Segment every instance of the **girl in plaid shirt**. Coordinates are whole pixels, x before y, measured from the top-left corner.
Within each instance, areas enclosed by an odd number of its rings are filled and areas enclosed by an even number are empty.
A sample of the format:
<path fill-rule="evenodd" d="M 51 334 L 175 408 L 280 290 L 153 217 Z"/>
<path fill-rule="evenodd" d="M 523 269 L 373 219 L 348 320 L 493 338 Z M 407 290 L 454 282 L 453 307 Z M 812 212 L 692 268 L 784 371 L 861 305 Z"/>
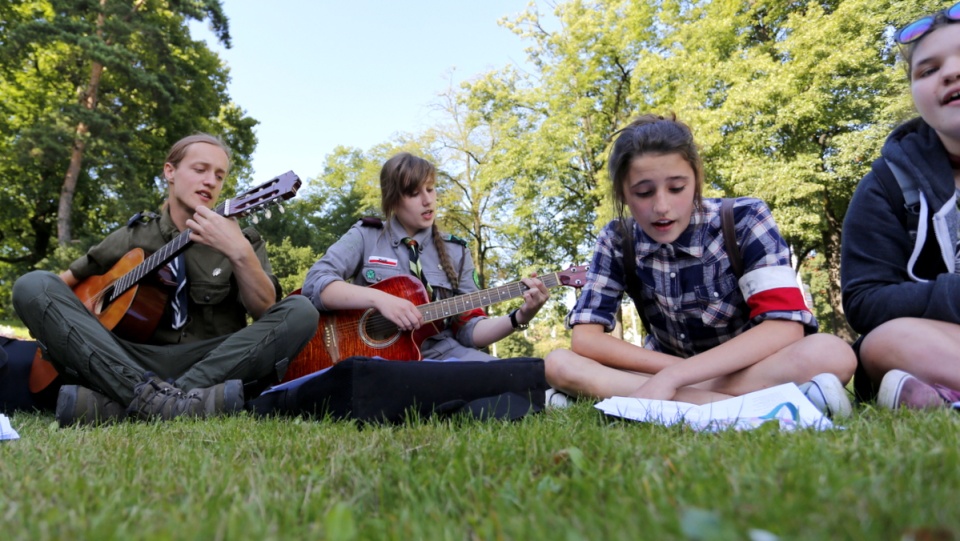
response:
<path fill-rule="evenodd" d="M 851 407 L 844 385 L 851 377 L 857 363 L 852 348 L 834 335 L 817 334 L 817 322 L 806 305 L 789 258 L 789 250 L 764 202 L 744 197 L 734 202 L 735 230 L 743 261 L 743 275 L 738 281 L 724 245 L 718 199 L 702 199 L 703 166 L 689 127 L 673 118 L 645 114 L 618 132 L 608 163 L 618 216 L 600 232 L 585 288 L 566 321 L 573 330 L 571 350 L 556 350 L 546 357 L 546 379 L 556 390 L 573 395 L 595 397 L 626 396 L 697 403 L 712 402 L 788 382 L 797 382 L 818 408 L 835 417 L 849 414 Z M 648 330 L 644 348 L 610 336 L 625 291 L 631 293 Z M 633 246 L 636 280 L 625 277 L 624 251 Z M 553 395 L 549 403 L 557 405 L 559 396 Z"/>

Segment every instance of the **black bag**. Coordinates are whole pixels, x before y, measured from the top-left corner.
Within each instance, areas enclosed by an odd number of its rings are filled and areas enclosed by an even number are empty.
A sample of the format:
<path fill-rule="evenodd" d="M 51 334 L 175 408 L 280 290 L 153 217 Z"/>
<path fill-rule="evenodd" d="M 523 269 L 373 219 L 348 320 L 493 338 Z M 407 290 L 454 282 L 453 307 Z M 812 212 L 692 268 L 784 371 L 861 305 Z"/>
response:
<path fill-rule="evenodd" d="M 546 384 L 543 359 L 523 358 L 488 361 L 437 361 L 403 362 L 352 356 L 322 372 L 296 380 L 276 390 L 270 390 L 248 402 L 248 407 L 258 414 L 304 415 L 329 416 L 339 419 L 347 418 L 368 422 L 400 423 L 409 415 L 427 418 L 435 414 L 448 416 L 460 413 L 483 419 L 495 418 L 515 420 L 527 414 L 541 411 L 544 407 Z"/>
<path fill-rule="evenodd" d="M 0 413 L 11 413 L 18 410 L 54 410 L 60 386 L 58 380 L 39 393 L 31 393 L 29 389 L 29 377 L 32 365 L 37 349 L 37 342 L 30 340 L 22 340 L 6 337 L 0 337 Z"/>

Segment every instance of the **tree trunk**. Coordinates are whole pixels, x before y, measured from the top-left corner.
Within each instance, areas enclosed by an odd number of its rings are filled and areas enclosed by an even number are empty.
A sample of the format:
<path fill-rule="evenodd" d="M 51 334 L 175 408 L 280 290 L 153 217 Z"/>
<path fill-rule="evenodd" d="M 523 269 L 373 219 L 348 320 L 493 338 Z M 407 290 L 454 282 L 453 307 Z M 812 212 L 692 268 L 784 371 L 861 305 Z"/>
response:
<path fill-rule="evenodd" d="M 63 185 L 60 189 L 60 203 L 57 209 L 57 241 L 62 245 L 69 243 L 73 238 L 73 231 L 70 225 L 70 219 L 73 212 L 73 197 L 77 190 L 77 183 L 80 177 L 80 167 L 83 163 L 83 154 L 87 147 L 87 135 L 91 129 L 82 120 L 78 123 L 70 156 L 70 164 L 67 168 L 67 173 L 63 178 Z M 80 106 L 87 110 L 92 111 L 97 108 L 97 94 L 100 89 L 100 78 L 103 74 L 103 64 L 95 60 L 90 68 L 90 79 L 85 90 L 80 93 Z M 106 6 L 106 0 L 100 0 L 100 13 L 97 17 L 97 37 L 103 39 L 104 10 Z"/>
<path fill-rule="evenodd" d="M 829 280 L 829 285 L 827 289 L 828 300 L 833 309 L 831 323 L 834 334 L 849 343 L 853 343 L 858 336 L 846 320 L 842 304 L 840 276 L 840 253 L 842 225 L 833 213 L 829 205 L 824 205 L 827 225 L 824 235 L 824 254 Z"/>

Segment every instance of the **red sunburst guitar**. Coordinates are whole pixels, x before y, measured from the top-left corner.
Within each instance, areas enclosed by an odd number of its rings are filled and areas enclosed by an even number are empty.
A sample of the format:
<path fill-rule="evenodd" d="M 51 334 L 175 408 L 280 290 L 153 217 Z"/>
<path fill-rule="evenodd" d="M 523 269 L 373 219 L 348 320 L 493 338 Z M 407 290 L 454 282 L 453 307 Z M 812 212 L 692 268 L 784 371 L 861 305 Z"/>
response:
<path fill-rule="evenodd" d="M 422 283 L 413 276 L 399 275 L 368 286 L 408 300 L 418 306 L 425 324 L 415 331 L 402 331 L 393 323 L 374 310 L 344 310 L 333 312 L 321 312 L 318 330 L 314 337 L 290 364 L 284 378 L 284 382 L 321 370 L 351 356 L 377 356 L 391 360 L 421 360 L 420 346 L 425 339 L 442 331 L 441 321 L 451 316 L 522 296 L 527 287 L 519 280 L 502 286 L 431 302 Z M 538 276 L 548 289 L 562 285 L 578 288 L 584 286 L 587 266 L 573 266 L 564 271 Z"/>
<path fill-rule="evenodd" d="M 148 340 L 156 329 L 167 303 L 166 290 L 155 285 L 155 280 L 144 280 L 147 276 L 156 277 L 156 272 L 190 245 L 190 230 L 186 230 L 148 257 L 142 249 L 136 248 L 126 254 L 105 274 L 87 278 L 73 287 L 74 293 L 105 327 L 126 340 L 143 343 Z M 257 187 L 224 201 L 214 211 L 225 217 L 245 216 L 270 204 L 277 204 L 295 196 L 302 182 L 291 170 Z M 41 355 L 39 348 L 31 368 L 29 387 L 32 392 L 38 392 L 48 386 L 57 375 L 56 369 Z M 160 283 L 169 282 L 161 276 Z"/>

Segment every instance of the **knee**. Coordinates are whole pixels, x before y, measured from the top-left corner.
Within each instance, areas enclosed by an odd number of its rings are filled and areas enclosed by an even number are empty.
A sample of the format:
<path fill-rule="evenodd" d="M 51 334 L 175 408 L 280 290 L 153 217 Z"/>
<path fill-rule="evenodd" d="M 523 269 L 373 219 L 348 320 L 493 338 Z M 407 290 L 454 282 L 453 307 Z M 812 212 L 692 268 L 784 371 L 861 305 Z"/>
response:
<path fill-rule="evenodd" d="M 291 295 L 279 303 L 285 310 L 284 320 L 287 324 L 291 332 L 298 336 L 312 337 L 317 330 L 319 319 L 319 312 L 307 298 L 301 295 Z"/>
<path fill-rule="evenodd" d="M 856 355 L 852 347 L 842 339 L 830 334 L 821 333 L 805 337 L 808 347 L 805 352 L 806 362 L 813 364 L 811 372 L 821 373 L 828 372 L 834 374 L 844 383 L 849 382 L 855 372 L 857 363 Z"/>
<path fill-rule="evenodd" d="M 15 307 L 19 307 L 26 302 L 39 296 L 43 295 L 51 284 L 59 284 L 66 287 L 66 284 L 56 275 L 47 271 L 36 270 L 25 274 L 15 281 L 12 291 L 12 299 Z"/>
<path fill-rule="evenodd" d="M 885 359 L 899 356 L 905 344 L 911 344 L 911 349 L 916 350 L 915 336 L 916 332 L 915 325 L 911 319 L 901 318 L 885 322 L 868 333 L 863 339 L 860 349 L 861 357 L 866 360 L 881 362 Z"/>
<path fill-rule="evenodd" d="M 549 352 L 544 359 L 544 363 L 545 375 L 548 383 L 553 387 L 558 388 L 562 388 L 569 384 L 572 378 L 572 371 L 571 366 L 573 352 L 565 349 L 560 349 Z"/>
<path fill-rule="evenodd" d="M 871 331 L 863 338 L 859 351 L 861 361 L 869 372 L 884 372 L 892 368 L 899 367 L 906 362 L 938 358 L 945 354 L 949 355 L 954 353 L 946 340 L 937 340 L 941 337 L 932 327 L 929 320 L 913 318 L 898 318 L 884 323 Z M 952 351 L 944 351 L 945 347 Z"/>

